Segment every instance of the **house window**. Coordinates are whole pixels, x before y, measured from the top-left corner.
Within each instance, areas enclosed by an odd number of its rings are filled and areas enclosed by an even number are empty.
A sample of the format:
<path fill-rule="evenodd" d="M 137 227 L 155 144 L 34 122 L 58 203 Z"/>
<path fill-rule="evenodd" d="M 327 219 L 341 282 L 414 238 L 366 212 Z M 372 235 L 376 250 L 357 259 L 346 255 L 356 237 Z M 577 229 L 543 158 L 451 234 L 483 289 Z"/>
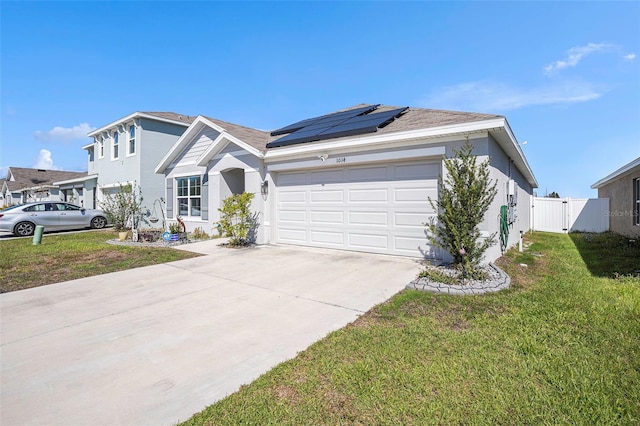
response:
<path fill-rule="evenodd" d="M 135 154 L 135 126 L 130 124 L 129 128 L 129 132 L 128 151 L 128 155 L 132 155 Z"/>
<path fill-rule="evenodd" d="M 98 146 L 99 154 L 99 158 L 103 158 L 104 156 L 104 141 L 102 138 L 100 141 L 99 139 Z"/>
<path fill-rule="evenodd" d="M 190 177 L 176 178 L 177 194 L 178 213 L 180 216 L 191 217 L 201 217 L 201 176 L 192 176 Z"/>
<path fill-rule="evenodd" d="M 113 142 L 112 159 L 118 159 L 119 157 L 119 135 L 117 131 L 113 133 Z"/>
<path fill-rule="evenodd" d="M 634 178 L 633 181 L 633 224 L 636 226 L 640 226 L 640 178 Z"/>

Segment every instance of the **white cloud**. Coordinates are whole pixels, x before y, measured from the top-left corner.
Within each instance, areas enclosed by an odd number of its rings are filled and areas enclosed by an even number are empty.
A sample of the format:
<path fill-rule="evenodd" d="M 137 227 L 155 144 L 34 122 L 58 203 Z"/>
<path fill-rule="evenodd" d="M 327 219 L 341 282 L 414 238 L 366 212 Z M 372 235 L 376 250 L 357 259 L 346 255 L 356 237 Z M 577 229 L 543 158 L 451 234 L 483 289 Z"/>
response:
<path fill-rule="evenodd" d="M 48 131 L 37 131 L 33 134 L 37 140 L 44 142 L 64 142 L 86 138 L 88 133 L 96 129 L 87 123 L 81 123 L 81 124 L 68 128 L 57 126 Z"/>
<path fill-rule="evenodd" d="M 428 108 L 438 108 L 468 111 L 495 112 L 506 111 L 534 105 L 568 104 L 588 101 L 599 98 L 602 94 L 596 90 L 588 83 L 576 82 L 566 82 L 562 84 L 547 85 L 535 88 L 520 88 L 498 83 L 478 81 L 459 84 L 442 88 L 432 93 L 419 103 Z"/>
<path fill-rule="evenodd" d="M 41 169 L 54 170 L 60 170 L 60 167 L 54 165 L 52 154 L 49 150 L 41 149 L 35 163 L 34 162 L 33 168 Z"/>
<path fill-rule="evenodd" d="M 606 50 L 612 47 L 611 45 L 603 43 L 588 43 L 587 45 L 574 47 L 570 48 L 567 52 L 566 58 L 554 62 L 545 66 L 544 69 L 545 73 L 550 74 L 556 71 L 571 67 L 575 67 L 584 57 L 592 53 Z"/>
<path fill-rule="evenodd" d="M 628 61 L 632 61 L 635 60 L 636 56 L 636 54 L 634 53 L 630 53 L 625 55 L 624 54 L 623 58 Z"/>

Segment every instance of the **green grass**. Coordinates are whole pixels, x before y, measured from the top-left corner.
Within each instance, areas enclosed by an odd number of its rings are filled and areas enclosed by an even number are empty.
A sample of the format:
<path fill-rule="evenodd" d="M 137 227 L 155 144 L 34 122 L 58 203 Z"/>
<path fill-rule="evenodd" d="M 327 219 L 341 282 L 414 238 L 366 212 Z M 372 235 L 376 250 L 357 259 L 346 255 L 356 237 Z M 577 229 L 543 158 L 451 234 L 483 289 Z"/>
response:
<path fill-rule="evenodd" d="M 107 244 L 106 240 L 117 239 L 117 233 L 111 230 L 61 234 L 45 234 L 40 245 L 33 245 L 30 238 L 15 239 L 0 241 L 0 289 L 2 293 L 112 272 L 168 262 L 198 256 L 196 254 L 168 248 L 150 248 L 119 246 Z"/>
<path fill-rule="evenodd" d="M 640 423 L 640 278 L 630 276 L 625 265 L 637 266 L 640 258 L 628 258 L 631 252 L 615 245 L 603 256 L 588 256 L 590 241 L 574 243 L 576 236 L 537 233 L 527 238 L 533 243 L 525 255 L 512 250 L 498 264 L 512 277 L 512 288 L 497 294 L 458 297 L 414 291 L 403 291 L 386 303 L 375 308 L 350 325 L 329 335 L 289 361 L 281 364 L 255 381 L 188 420 L 186 425 L 389 424 L 586 424 L 636 425 Z M 624 276 L 616 278 L 615 265 L 622 265 Z"/>

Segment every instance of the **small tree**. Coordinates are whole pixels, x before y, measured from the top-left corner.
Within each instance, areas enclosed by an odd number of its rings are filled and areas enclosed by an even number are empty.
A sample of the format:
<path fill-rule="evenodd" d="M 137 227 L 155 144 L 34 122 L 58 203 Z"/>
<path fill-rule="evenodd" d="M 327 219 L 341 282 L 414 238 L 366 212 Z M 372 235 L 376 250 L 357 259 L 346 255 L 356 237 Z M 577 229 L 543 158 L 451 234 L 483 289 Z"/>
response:
<path fill-rule="evenodd" d="M 434 245 L 448 251 L 454 257 L 454 263 L 462 266 L 464 274 L 474 276 L 486 250 L 495 243 L 495 233 L 481 242 L 479 225 L 482 221 L 497 192 L 496 185 L 489 177 L 489 164 L 488 160 L 482 162 L 478 165 L 476 156 L 472 154 L 472 147 L 468 140 L 460 150 L 454 150 L 454 158 L 448 158 L 443 161 L 447 172 L 447 178 L 439 182 L 439 199 L 435 201 L 429 197 L 430 204 L 437 212 L 437 223 L 428 224 L 429 238 Z"/>
<path fill-rule="evenodd" d="M 106 195 L 104 200 L 100 204 L 105 214 L 113 224 L 116 230 L 121 231 L 133 227 L 137 227 L 141 217 L 143 197 L 140 188 L 135 184 L 119 184 L 119 191 L 115 193 L 111 193 Z"/>
<path fill-rule="evenodd" d="M 242 194 L 233 195 L 223 200 L 223 207 L 218 209 L 221 213 L 221 217 L 219 222 L 221 231 L 223 236 L 230 238 L 229 243 L 232 246 L 238 246 L 247 245 L 251 242 L 249 237 L 253 227 L 255 226 L 255 221 L 249 207 L 255 194 L 243 192 Z"/>

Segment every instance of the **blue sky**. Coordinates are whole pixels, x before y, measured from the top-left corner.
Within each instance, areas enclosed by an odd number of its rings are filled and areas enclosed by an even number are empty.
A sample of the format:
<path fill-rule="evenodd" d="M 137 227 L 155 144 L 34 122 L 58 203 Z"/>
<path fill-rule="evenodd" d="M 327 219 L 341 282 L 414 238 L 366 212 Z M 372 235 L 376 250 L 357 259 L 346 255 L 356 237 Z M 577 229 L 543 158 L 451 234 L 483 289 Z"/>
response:
<path fill-rule="evenodd" d="M 640 155 L 640 19 L 640 2 L 238 2 L 1 2 L 0 172 L 4 175 L 8 166 L 86 171 L 87 158 L 82 146 L 90 142 L 88 132 L 137 111 L 171 111 L 189 115 L 201 114 L 265 130 L 360 103 L 370 103 L 504 114 L 520 142 L 539 183 L 538 195 L 556 191 L 562 196 L 595 197 L 591 184 Z"/>

